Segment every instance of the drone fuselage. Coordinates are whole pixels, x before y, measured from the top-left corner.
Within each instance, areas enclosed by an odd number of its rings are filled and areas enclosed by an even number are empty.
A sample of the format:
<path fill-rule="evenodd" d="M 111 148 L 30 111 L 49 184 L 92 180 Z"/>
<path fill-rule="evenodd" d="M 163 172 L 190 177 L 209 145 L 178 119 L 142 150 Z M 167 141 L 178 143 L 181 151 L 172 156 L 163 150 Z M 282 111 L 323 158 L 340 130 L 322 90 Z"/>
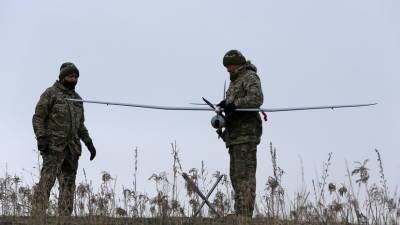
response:
<path fill-rule="evenodd" d="M 212 117 L 211 122 L 212 127 L 216 129 L 222 129 L 225 125 L 225 118 L 221 115 L 223 114 L 216 114 L 216 115 Z"/>

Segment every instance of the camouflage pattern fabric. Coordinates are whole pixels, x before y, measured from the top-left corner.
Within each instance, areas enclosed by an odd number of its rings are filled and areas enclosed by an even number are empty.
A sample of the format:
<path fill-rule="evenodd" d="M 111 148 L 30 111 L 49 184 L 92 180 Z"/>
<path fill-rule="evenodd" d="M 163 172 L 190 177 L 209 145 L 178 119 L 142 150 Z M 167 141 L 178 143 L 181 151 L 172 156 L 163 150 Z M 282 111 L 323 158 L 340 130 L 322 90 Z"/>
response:
<path fill-rule="evenodd" d="M 59 187 L 58 210 L 59 216 L 70 216 L 73 210 L 74 195 L 75 187 L 75 182 L 78 166 L 79 155 L 72 154 L 69 148 L 62 152 L 52 151 L 46 154 L 42 154 L 43 160 L 43 165 L 41 171 L 40 181 L 35 188 L 33 199 L 32 212 L 33 216 L 44 216 L 47 208 L 51 189 L 54 185 L 56 178 L 59 182 Z"/>
<path fill-rule="evenodd" d="M 230 84 L 226 94 L 226 103 L 234 103 L 237 108 L 259 108 L 263 103 L 263 96 L 260 79 L 256 73 L 257 68 L 248 61 L 246 64 L 240 67 L 234 76 L 236 77 Z M 227 147 L 237 144 L 248 143 L 259 143 L 262 132 L 262 122 L 258 112 L 233 112 L 226 115 L 226 124 L 223 136 Z"/>
<path fill-rule="evenodd" d="M 81 155 L 81 146 L 80 139 L 86 144 L 92 142 L 87 129 L 84 124 L 84 113 L 83 104 L 80 102 L 75 102 L 67 101 L 66 98 L 82 99 L 74 90 L 70 90 L 64 87 L 58 80 L 53 86 L 49 88 L 42 94 L 38 103 L 37 104 L 34 116 L 32 121 L 35 134 L 37 138 L 43 137 L 47 137 L 49 141 L 49 150 L 54 151 L 63 152 L 67 146 L 69 147 L 74 154 Z"/>
<path fill-rule="evenodd" d="M 251 217 L 253 213 L 255 201 L 256 193 L 256 173 L 257 161 L 256 157 L 257 151 L 257 145 L 254 143 L 248 143 L 244 144 L 238 144 L 229 146 L 230 162 L 230 177 L 235 194 L 234 196 L 235 202 L 234 209 L 235 207 L 235 213 L 242 216 Z"/>

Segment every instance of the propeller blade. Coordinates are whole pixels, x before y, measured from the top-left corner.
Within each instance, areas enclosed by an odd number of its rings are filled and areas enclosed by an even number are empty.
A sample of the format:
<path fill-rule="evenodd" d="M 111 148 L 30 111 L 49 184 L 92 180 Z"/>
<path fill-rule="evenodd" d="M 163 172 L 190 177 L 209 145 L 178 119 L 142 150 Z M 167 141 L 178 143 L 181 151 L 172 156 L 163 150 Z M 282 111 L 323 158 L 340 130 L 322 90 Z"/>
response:
<path fill-rule="evenodd" d="M 225 101 L 226 97 L 226 81 L 225 79 L 224 86 L 223 98 Z"/>
<path fill-rule="evenodd" d="M 203 101 L 209 106 L 215 110 L 216 110 L 215 106 L 213 104 L 203 97 L 202 96 Z"/>

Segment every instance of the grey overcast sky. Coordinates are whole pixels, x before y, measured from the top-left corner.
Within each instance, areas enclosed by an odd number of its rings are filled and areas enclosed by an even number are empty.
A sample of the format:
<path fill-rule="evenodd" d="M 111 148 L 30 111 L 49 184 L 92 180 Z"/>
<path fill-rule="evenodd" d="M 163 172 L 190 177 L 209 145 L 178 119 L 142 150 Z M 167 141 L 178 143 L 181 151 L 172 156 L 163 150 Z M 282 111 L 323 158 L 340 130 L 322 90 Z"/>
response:
<path fill-rule="evenodd" d="M 72 61 L 77 65 L 81 74 L 77 90 L 85 99 L 166 105 L 187 106 L 189 102 L 200 102 L 203 96 L 215 102 L 221 101 L 224 81 L 230 79 L 222 64 L 222 57 L 226 51 L 233 48 L 238 49 L 258 67 L 265 98 L 263 107 L 284 107 L 379 102 L 376 107 L 353 109 L 273 113 L 269 114 L 269 121 L 263 124 L 264 131 L 258 153 L 258 191 L 262 192 L 267 177 L 271 175 L 271 165 L 267 143 L 272 142 L 277 147 L 278 163 L 285 172 L 282 185 L 294 191 L 300 184 L 300 156 L 303 160 L 306 183 L 311 185 L 311 179 L 315 179 L 315 169 L 320 173 L 329 152 L 334 152 L 329 181 L 345 183 L 345 159 L 353 169 L 353 162 L 369 158 L 372 177 L 377 182 L 377 168 L 375 148 L 381 151 L 386 175 L 392 191 L 400 184 L 400 121 L 399 90 L 400 78 L 400 2 L 396 0 L 338 0 L 332 1 L 310 0 L 260 1 L 212 0 L 190 1 L 179 0 L 161 1 L 38 1 L 0 0 L 0 73 L 1 77 L 0 144 L 1 153 L 0 168 L 4 175 L 7 164 L 9 172 L 24 176 L 25 180 L 32 183 L 31 176 L 22 169 L 35 172 L 36 154 L 31 150 L 37 147 L 30 121 L 41 93 L 57 79 L 61 62 Z M 91 163 L 85 147 L 80 162 L 78 180 L 82 179 L 82 168 L 86 169 L 88 178 L 99 184 L 101 171 L 108 171 L 114 176 L 118 176 L 118 185 L 130 186 L 133 178 L 133 150 L 137 146 L 139 150 L 138 189 L 149 192 L 154 186 L 146 179 L 154 172 L 171 171 L 172 161 L 170 143 L 176 140 L 179 147 L 181 160 L 185 170 L 201 166 L 202 159 L 209 171 L 219 170 L 225 173 L 229 172 L 229 157 L 223 143 L 218 139 L 209 122 L 213 114 L 209 112 L 170 112 L 86 104 L 86 124 L 98 150 L 97 158 Z"/>

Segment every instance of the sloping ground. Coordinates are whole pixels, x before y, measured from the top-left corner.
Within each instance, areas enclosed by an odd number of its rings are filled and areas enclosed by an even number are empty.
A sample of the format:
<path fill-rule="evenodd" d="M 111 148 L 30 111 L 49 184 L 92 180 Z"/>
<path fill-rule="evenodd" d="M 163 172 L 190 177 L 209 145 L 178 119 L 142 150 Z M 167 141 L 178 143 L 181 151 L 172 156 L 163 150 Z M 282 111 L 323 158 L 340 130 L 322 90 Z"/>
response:
<path fill-rule="evenodd" d="M 242 218 L 176 218 L 120 218 L 98 217 L 73 217 L 69 219 L 64 219 L 51 217 L 47 219 L 47 224 L 55 225 L 64 223 L 74 225 L 267 225 L 271 224 L 278 225 L 298 225 L 313 224 L 317 225 L 319 223 L 301 222 L 275 220 L 263 218 L 256 218 L 252 219 Z M 0 225 L 21 225 L 36 224 L 31 217 L 0 217 Z"/>

